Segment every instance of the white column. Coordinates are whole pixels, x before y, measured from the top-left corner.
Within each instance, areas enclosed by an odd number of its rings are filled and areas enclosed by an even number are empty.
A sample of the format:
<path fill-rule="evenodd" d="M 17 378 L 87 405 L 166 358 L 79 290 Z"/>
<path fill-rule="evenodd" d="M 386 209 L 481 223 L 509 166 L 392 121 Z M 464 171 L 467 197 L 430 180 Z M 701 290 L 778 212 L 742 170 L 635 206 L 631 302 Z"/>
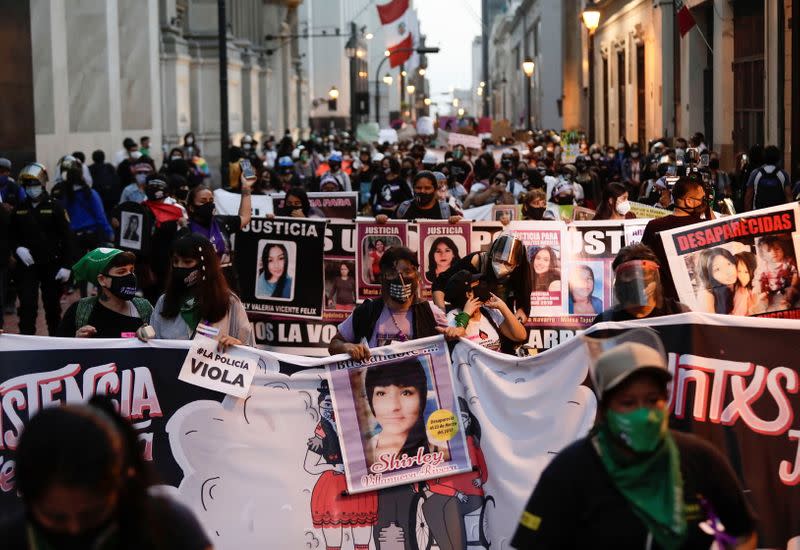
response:
<path fill-rule="evenodd" d="M 714 130 L 713 137 L 714 141 L 713 149 L 720 152 L 721 158 L 721 168 L 726 169 L 733 169 L 734 155 L 732 134 L 733 130 L 734 90 L 733 72 L 732 68 L 734 45 L 733 10 L 728 0 L 714 0 L 715 15 L 713 44 L 714 52 L 713 61 L 714 81 L 714 104 L 713 108 Z"/>
<path fill-rule="evenodd" d="M 779 51 L 778 46 L 779 31 L 778 2 L 768 0 L 764 0 L 765 8 L 764 12 L 765 28 L 772 32 L 765 32 L 765 56 L 765 105 L 764 130 L 765 144 L 778 145 L 781 140 L 780 134 L 783 127 L 783 121 L 778 118 L 781 111 L 778 88 L 783 85 L 784 74 L 778 74 L 778 56 L 783 56 L 785 52 Z"/>
<path fill-rule="evenodd" d="M 675 120 L 674 103 L 675 99 L 673 85 L 675 76 L 674 69 L 674 25 L 675 17 L 673 0 L 657 0 L 657 4 L 660 9 L 660 37 L 662 81 L 661 94 L 661 127 L 659 131 L 665 136 L 673 136 L 675 131 Z"/>

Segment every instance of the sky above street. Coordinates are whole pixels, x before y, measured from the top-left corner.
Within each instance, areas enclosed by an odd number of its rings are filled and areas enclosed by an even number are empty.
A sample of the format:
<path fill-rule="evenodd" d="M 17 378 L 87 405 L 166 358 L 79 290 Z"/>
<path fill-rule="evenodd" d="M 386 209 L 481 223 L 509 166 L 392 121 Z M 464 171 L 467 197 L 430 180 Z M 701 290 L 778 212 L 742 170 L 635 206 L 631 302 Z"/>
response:
<path fill-rule="evenodd" d="M 472 60 L 471 51 L 473 38 L 481 32 L 480 14 L 481 0 L 416 0 L 413 4 L 417 10 L 422 32 L 427 38 L 426 45 L 441 48 L 440 53 L 428 56 L 428 67 L 427 76 L 430 82 L 432 99 L 440 103 L 445 103 L 449 100 L 440 93 L 449 93 L 451 87 L 460 88 L 470 88 L 472 80 Z M 445 112 L 447 107 L 443 105 Z"/>

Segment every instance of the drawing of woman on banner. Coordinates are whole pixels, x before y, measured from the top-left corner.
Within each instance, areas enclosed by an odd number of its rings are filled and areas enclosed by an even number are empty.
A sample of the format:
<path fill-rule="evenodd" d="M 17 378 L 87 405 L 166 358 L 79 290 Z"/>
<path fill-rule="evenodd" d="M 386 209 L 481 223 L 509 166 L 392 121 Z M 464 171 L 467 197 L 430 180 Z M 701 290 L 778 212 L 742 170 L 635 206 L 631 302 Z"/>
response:
<path fill-rule="evenodd" d="M 460 550 L 468 547 L 474 547 L 478 541 L 483 548 L 488 547 L 483 527 L 484 505 L 493 500 L 485 497 L 483 487 L 488 479 L 488 470 L 480 445 L 481 428 L 477 420 L 462 397 L 458 397 L 460 413 L 463 428 L 467 437 L 467 445 L 473 467 L 473 471 L 428 481 L 423 492 L 425 496 L 422 511 L 432 537 L 440 550 Z M 466 525 L 467 517 L 478 511 L 482 512 L 474 518 L 478 523 L 478 540 L 469 539 Z M 417 541 L 419 546 L 420 536 L 417 534 Z M 474 534 L 474 529 L 468 533 Z"/>
<path fill-rule="evenodd" d="M 310 475 L 319 475 L 311 495 L 311 514 L 314 527 L 322 530 L 327 548 L 341 548 L 344 529 L 350 526 L 355 550 L 368 550 L 373 528 L 377 520 L 377 496 L 375 492 L 371 492 L 348 495 L 343 494 L 347 488 L 342 455 L 337 433 L 337 425 L 328 382 L 324 379 L 319 386 L 318 402 L 320 418 L 313 435 L 308 441 L 308 449 L 305 457 L 304 468 Z"/>

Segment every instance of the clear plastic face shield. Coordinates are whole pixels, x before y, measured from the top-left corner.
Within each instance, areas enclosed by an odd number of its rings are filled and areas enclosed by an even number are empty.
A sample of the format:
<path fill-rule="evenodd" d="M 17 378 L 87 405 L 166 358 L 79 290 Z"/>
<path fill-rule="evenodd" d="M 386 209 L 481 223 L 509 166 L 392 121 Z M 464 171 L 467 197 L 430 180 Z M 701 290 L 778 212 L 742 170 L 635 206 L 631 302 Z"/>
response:
<path fill-rule="evenodd" d="M 501 280 L 508 278 L 517 266 L 518 259 L 523 252 L 522 243 L 517 239 L 510 235 L 502 235 L 492 245 L 490 257 L 492 268 L 497 278 Z"/>
<path fill-rule="evenodd" d="M 633 260 L 620 264 L 615 270 L 614 293 L 614 308 L 619 309 L 646 307 L 661 307 L 663 299 L 658 263 L 648 260 Z"/>

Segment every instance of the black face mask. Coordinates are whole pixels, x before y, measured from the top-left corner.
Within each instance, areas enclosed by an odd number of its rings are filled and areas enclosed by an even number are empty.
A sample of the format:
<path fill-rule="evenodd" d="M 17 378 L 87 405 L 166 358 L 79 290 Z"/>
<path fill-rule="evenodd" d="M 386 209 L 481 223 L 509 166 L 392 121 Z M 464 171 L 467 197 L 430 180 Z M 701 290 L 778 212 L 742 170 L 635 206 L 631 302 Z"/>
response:
<path fill-rule="evenodd" d="M 435 196 L 435 192 L 427 193 L 421 193 L 417 192 L 415 195 L 416 200 L 419 205 L 425 205 L 430 204 L 434 200 Z"/>
<path fill-rule="evenodd" d="M 543 216 L 546 209 L 545 207 L 531 207 L 527 205 L 523 207 L 524 212 L 523 212 L 526 218 L 532 220 L 542 220 Z"/>
<path fill-rule="evenodd" d="M 175 191 L 175 195 L 176 199 L 182 202 L 185 202 L 188 196 L 189 189 L 187 188 L 179 188 Z"/>
<path fill-rule="evenodd" d="M 557 197 L 555 201 L 557 205 L 572 205 L 574 202 L 574 198 L 575 197 L 567 195 L 569 196 Z"/>
<path fill-rule="evenodd" d="M 154 201 L 164 199 L 166 195 L 162 189 L 149 186 L 145 189 L 146 198 L 150 201 Z"/>
<path fill-rule="evenodd" d="M 195 206 L 192 212 L 192 218 L 202 225 L 210 225 L 212 220 L 215 207 L 214 202 L 210 202 L 199 206 Z"/>
<path fill-rule="evenodd" d="M 337 162 L 330 162 L 329 165 L 330 171 L 334 172 L 338 171 L 341 167 L 341 164 Z"/>
<path fill-rule="evenodd" d="M 137 290 L 137 279 L 135 273 L 131 273 L 121 276 L 105 275 L 112 280 L 111 286 L 108 289 L 110 293 L 120 299 L 128 301 L 134 298 Z"/>
<path fill-rule="evenodd" d="M 82 550 L 93 548 L 99 543 L 107 540 L 116 528 L 114 524 L 113 517 L 97 526 L 78 534 L 72 534 L 53 531 L 45 527 L 35 520 L 33 514 L 28 513 L 28 516 L 36 532 L 46 543 L 48 548 L 55 550 Z"/>
<path fill-rule="evenodd" d="M 172 274 L 173 280 L 177 286 L 184 288 L 190 288 L 196 285 L 201 277 L 201 270 L 196 267 L 189 268 L 173 267 L 172 270 Z"/>

